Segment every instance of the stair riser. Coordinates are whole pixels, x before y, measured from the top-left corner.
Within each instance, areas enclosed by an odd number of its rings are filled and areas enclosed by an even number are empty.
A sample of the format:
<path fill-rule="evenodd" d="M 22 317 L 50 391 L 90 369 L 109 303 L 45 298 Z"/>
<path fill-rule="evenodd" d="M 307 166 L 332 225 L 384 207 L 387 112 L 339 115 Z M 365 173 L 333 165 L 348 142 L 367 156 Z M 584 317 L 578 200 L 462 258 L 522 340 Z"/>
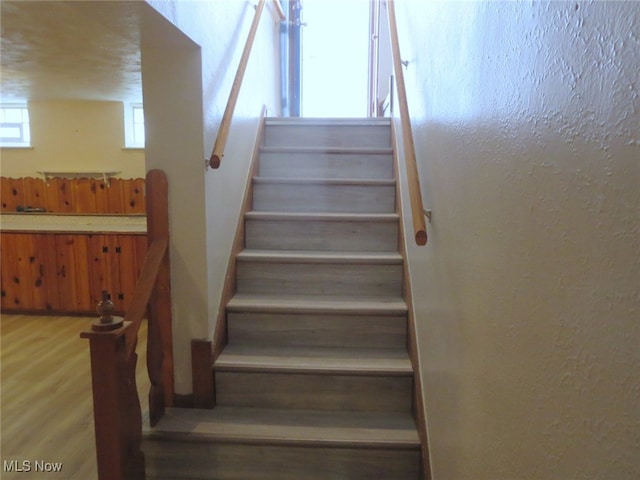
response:
<path fill-rule="evenodd" d="M 316 126 L 306 125 L 265 125 L 264 145 L 270 147 L 331 147 L 336 148 L 340 147 L 355 148 L 389 148 L 391 144 L 391 133 L 389 125 L 332 125 Z"/>
<path fill-rule="evenodd" d="M 237 292 L 243 294 L 319 295 L 370 297 L 397 297 L 402 295 L 402 285 L 403 273 L 401 264 L 326 264 L 242 261 L 237 263 Z"/>
<path fill-rule="evenodd" d="M 315 410 L 370 411 L 375 412 L 411 412 L 412 376 L 363 376 L 319 374 L 274 373 L 223 371 L 215 371 L 216 403 L 223 406 Z"/>
<path fill-rule="evenodd" d="M 391 185 L 329 185 L 305 184 L 256 183 L 254 186 L 253 209 L 257 211 L 290 212 L 360 213 L 395 213 L 395 187 Z"/>
<path fill-rule="evenodd" d="M 261 152 L 260 159 L 259 175 L 263 177 L 292 178 L 316 178 L 393 179 L 393 169 L 392 158 L 390 154 L 353 154 L 319 153 Z"/>
<path fill-rule="evenodd" d="M 397 251 L 398 243 L 398 222 L 330 221 L 292 220 L 246 220 L 246 248 L 255 249 L 288 250 L 364 251 Z"/>
<path fill-rule="evenodd" d="M 169 442 L 145 440 L 143 444 L 146 467 L 146 479 L 151 480 L 188 479 L 245 480 L 345 480 L 384 480 L 419 479 L 420 455 L 418 450 L 394 450 L 316 447 L 310 448 L 295 446 L 273 446 L 219 443 Z"/>
<path fill-rule="evenodd" d="M 227 314 L 229 343 L 235 345 L 241 345 L 261 347 L 289 347 L 294 346 L 364 348 L 402 348 L 406 345 L 407 321 L 405 316 L 330 315 L 250 313 L 235 313 L 231 312 Z"/>

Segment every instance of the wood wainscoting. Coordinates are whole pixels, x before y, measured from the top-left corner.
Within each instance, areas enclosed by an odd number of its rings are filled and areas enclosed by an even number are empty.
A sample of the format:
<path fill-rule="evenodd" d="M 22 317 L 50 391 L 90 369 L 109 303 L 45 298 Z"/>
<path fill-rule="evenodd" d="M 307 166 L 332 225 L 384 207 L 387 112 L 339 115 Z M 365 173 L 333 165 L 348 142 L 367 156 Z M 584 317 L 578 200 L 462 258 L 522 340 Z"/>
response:
<path fill-rule="evenodd" d="M 96 213 L 101 214 L 144 214 L 146 209 L 145 202 L 145 182 L 143 178 L 130 179 L 114 178 L 107 180 L 88 178 L 67 178 L 55 177 L 45 180 L 40 178 L 26 177 L 20 178 L 0 177 L 0 185 L 1 209 L 2 213 L 15 212 L 28 207 L 44 210 L 51 213 L 80 214 Z"/>

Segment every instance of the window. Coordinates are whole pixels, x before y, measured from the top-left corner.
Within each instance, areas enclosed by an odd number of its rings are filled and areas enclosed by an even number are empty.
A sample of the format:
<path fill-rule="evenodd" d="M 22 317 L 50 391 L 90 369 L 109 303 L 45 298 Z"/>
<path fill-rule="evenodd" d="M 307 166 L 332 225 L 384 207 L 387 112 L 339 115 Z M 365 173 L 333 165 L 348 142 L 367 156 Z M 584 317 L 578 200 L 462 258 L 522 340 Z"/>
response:
<path fill-rule="evenodd" d="M 29 118 L 29 113 L 26 105 L 2 105 L 0 108 L 0 146 L 7 147 L 29 147 L 31 142 Z"/>
<path fill-rule="evenodd" d="M 145 136 L 144 113 L 143 106 L 140 104 L 125 104 L 125 148 L 144 148 L 145 144 Z"/>

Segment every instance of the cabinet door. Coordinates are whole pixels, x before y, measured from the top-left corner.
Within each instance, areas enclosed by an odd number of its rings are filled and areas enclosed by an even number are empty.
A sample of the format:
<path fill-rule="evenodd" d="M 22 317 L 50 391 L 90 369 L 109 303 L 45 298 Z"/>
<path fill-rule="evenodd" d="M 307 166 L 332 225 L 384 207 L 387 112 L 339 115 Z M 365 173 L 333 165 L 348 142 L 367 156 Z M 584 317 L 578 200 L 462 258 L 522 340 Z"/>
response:
<path fill-rule="evenodd" d="M 89 235 L 56 234 L 57 268 L 61 310 L 66 312 L 91 313 L 95 311 L 95 303 L 92 303 L 89 277 L 88 246 Z"/>
<path fill-rule="evenodd" d="M 111 250 L 108 235 L 95 234 L 97 235 L 88 235 L 88 269 L 90 288 L 90 294 L 91 302 L 95 307 L 102 298 L 102 291 L 107 291 L 114 297 L 117 292 L 113 291 L 112 270 L 111 264 L 114 260 L 111 255 Z"/>
<path fill-rule="evenodd" d="M 113 234 L 109 235 L 89 235 L 89 270 L 91 297 L 94 305 L 101 300 L 103 290 L 108 291 L 118 313 L 125 313 L 129 307 L 140 271 L 140 262 L 144 260 L 139 258 L 140 245 L 144 245 L 143 256 L 146 252 L 146 236 L 142 235 L 122 234 Z"/>
<path fill-rule="evenodd" d="M 55 236 L 50 234 L 8 233 L 3 233 L 1 254 L 2 268 L 2 309 L 33 311 L 59 310 L 59 302 L 57 280 L 55 244 Z"/>
<path fill-rule="evenodd" d="M 123 311 L 127 311 L 131 303 L 137 279 L 137 265 L 135 245 L 135 237 L 132 235 L 118 235 L 113 237 L 116 243 L 116 252 L 118 259 L 118 273 L 120 290 L 118 294 L 119 305 L 121 306 Z"/>
<path fill-rule="evenodd" d="M 0 249 L 0 258 L 1 264 L 0 275 L 2 295 L 1 296 L 1 305 L 3 310 L 8 309 L 17 309 L 21 308 L 21 304 L 18 271 L 17 248 L 17 234 L 11 233 L 2 233 Z"/>

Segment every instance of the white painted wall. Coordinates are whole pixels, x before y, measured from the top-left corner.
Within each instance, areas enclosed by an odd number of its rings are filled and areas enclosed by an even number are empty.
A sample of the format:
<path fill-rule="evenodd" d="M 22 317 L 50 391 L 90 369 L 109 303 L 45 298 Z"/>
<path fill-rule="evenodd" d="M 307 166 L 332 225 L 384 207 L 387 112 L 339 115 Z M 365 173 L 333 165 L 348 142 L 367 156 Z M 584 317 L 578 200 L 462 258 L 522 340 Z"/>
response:
<path fill-rule="evenodd" d="M 253 2 L 241 0 L 197 1 L 153 1 L 148 2 L 153 11 L 147 12 L 142 32 L 142 66 L 147 148 L 147 167 L 164 169 L 169 176 L 173 319 L 176 392 L 183 395 L 191 392 L 190 340 L 196 338 L 211 338 L 239 213 L 248 167 L 263 105 L 267 105 L 272 115 L 277 114 L 279 92 L 277 54 L 278 29 L 271 2 L 267 2 L 243 84 L 222 166 L 217 170 L 206 170 L 204 161 L 210 154 L 254 13 Z"/>
<path fill-rule="evenodd" d="M 122 102 L 50 100 L 29 102 L 30 125 L 32 148 L 0 148 L 1 163 L 0 172 L 5 177 L 38 177 L 37 171 L 94 171 L 119 171 L 118 176 L 124 178 L 137 178 L 145 176 L 145 152 L 140 149 L 124 149 L 124 115 Z"/>
<path fill-rule="evenodd" d="M 403 58 L 410 61 L 406 77 L 425 206 L 434 210 L 428 246 L 409 248 L 434 476 L 434 480 L 540 480 L 595 479 L 628 480 L 640 478 L 640 76 L 640 9 L 636 2 L 452 2 L 397 1 Z"/>

